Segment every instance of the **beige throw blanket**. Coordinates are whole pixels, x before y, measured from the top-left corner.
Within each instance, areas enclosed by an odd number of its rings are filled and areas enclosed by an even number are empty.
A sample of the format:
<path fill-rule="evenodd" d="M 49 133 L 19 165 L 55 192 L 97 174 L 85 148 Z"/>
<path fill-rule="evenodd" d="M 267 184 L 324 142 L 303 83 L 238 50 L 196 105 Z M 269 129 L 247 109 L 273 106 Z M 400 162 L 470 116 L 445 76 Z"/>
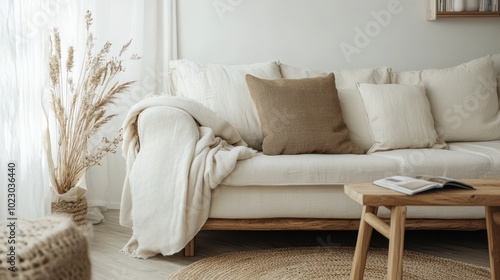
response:
<path fill-rule="evenodd" d="M 148 258 L 160 253 L 164 255 L 171 255 L 183 249 L 188 242 L 196 235 L 208 218 L 211 195 L 211 189 L 215 188 L 235 167 L 237 160 L 251 158 L 256 151 L 248 147 L 233 126 L 197 102 L 182 97 L 156 96 L 146 98 L 130 109 L 123 126 L 124 131 L 123 154 L 126 159 L 127 170 L 121 202 L 120 224 L 133 228 L 133 236 L 121 251 L 139 258 Z M 141 127 L 136 126 L 140 119 Z"/>

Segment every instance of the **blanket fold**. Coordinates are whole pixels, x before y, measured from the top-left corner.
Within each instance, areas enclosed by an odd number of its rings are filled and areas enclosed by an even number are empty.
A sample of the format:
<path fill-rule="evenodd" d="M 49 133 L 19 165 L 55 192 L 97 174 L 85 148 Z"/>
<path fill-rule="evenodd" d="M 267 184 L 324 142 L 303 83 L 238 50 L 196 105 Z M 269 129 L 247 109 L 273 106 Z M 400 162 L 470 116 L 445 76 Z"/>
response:
<path fill-rule="evenodd" d="M 146 98 L 131 108 L 123 124 L 123 155 L 126 160 L 126 176 L 121 201 L 120 224 L 133 228 L 133 235 L 121 251 L 139 258 L 148 258 L 160 253 L 164 255 L 171 255 L 182 250 L 189 241 L 196 235 L 208 218 L 210 206 L 211 192 L 222 180 L 234 170 L 237 161 L 252 157 L 256 151 L 248 147 L 233 126 L 202 105 L 188 98 L 165 96 L 156 96 Z"/>

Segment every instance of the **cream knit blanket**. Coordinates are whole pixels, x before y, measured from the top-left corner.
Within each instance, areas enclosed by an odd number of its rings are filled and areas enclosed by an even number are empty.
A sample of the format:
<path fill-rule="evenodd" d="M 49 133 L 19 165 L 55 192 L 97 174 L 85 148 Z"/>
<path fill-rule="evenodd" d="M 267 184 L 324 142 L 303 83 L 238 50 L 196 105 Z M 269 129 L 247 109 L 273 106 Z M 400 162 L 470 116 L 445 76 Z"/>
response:
<path fill-rule="evenodd" d="M 200 104 L 192 100 L 180 97 L 163 96 L 147 97 L 131 108 L 123 126 L 123 155 L 126 160 L 126 175 L 121 201 L 120 224 L 133 228 L 133 235 L 121 251 L 139 258 L 148 258 L 160 253 L 164 255 L 171 255 L 183 249 L 188 242 L 196 235 L 208 218 L 210 205 L 211 191 L 228 175 L 232 172 L 238 160 L 250 158 L 255 154 L 255 150 L 248 148 L 234 127 Z"/>

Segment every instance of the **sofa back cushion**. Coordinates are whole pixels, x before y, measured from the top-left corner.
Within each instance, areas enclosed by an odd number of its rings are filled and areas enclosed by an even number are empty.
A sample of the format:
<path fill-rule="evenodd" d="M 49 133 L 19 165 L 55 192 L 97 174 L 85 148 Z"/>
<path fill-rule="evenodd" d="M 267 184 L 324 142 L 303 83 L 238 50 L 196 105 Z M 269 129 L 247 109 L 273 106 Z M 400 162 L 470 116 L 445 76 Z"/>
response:
<path fill-rule="evenodd" d="M 363 153 L 363 149 L 352 143 L 349 138 L 349 132 L 343 120 L 335 83 L 334 74 L 331 73 L 325 77 L 294 79 L 266 80 L 249 75 L 245 76 L 252 97 L 255 101 L 264 132 L 263 153 L 268 155 L 289 154 L 321 153 L 338 154 Z"/>
<path fill-rule="evenodd" d="M 373 140 L 370 135 L 370 129 L 367 117 L 365 113 L 363 102 L 357 90 L 356 83 L 360 82 L 364 83 L 383 84 L 390 84 L 390 68 L 381 68 L 379 69 L 366 69 L 346 70 L 334 71 L 336 86 L 338 91 L 338 95 L 342 112 L 343 118 L 349 130 L 350 140 L 367 151 L 373 146 Z M 303 69 L 283 64 L 279 64 L 282 76 L 289 79 L 315 77 L 328 75 L 325 72 Z"/>
<path fill-rule="evenodd" d="M 446 147 L 446 143 L 439 138 L 435 130 L 433 117 L 431 111 L 429 102 L 426 96 L 425 88 L 424 84 L 414 85 L 382 84 L 376 84 L 358 83 L 358 88 L 363 101 L 370 125 L 370 132 L 374 140 L 374 144 L 367 153 L 379 151 L 412 148 L 442 148 Z"/>
<path fill-rule="evenodd" d="M 184 96 L 195 100 L 213 111 L 228 122 L 235 126 L 244 141 L 251 147 L 260 151 L 262 144 L 263 134 L 255 105 L 249 93 L 245 79 L 245 75 L 249 74 L 266 79 L 277 79 L 281 78 L 279 66 L 275 61 L 245 65 L 230 65 L 204 64 L 187 60 L 175 60 L 170 62 L 171 73 L 170 74 L 170 89 L 171 95 Z"/>
<path fill-rule="evenodd" d="M 497 91 L 496 73 L 490 56 L 485 56 L 454 67 L 442 69 L 428 69 L 420 71 L 415 71 L 392 73 L 392 82 L 398 84 L 417 84 L 424 82 L 428 98 L 430 102 L 436 129 L 441 139 L 448 142 L 457 141 L 486 141 L 500 139 L 500 123 L 499 98 Z"/>

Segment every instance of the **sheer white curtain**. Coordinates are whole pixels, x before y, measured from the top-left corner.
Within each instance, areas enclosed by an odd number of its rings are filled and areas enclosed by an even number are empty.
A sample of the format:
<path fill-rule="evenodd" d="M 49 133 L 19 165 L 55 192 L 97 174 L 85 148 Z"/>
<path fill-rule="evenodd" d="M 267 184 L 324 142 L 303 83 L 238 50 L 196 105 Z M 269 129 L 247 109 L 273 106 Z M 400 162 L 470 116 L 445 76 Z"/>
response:
<path fill-rule="evenodd" d="M 177 58 L 176 39 L 176 0 L 119 0 L 99 1 L 47 0 L 10 0 L 0 2 L 0 66 L 0 117 L 2 134 L 0 145 L 1 152 L 0 163 L 0 218 L 7 216 L 7 164 L 12 160 L 16 162 L 17 212 L 19 217 L 35 218 L 48 214 L 50 210 L 50 197 L 49 180 L 46 163 L 43 153 L 42 130 L 44 126 L 42 106 L 42 100 L 48 87 L 48 76 L 47 59 L 49 31 L 54 27 L 59 27 L 63 46 L 73 45 L 76 51 L 83 49 L 85 40 L 84 17 L 86 9 L 92 11 L 94 17 L 93 32 L 96 38 L 96 49 L 100 48 L 106 41 L 112 42 L 111 55 L 117 55 L 122 45 L 132 38 L 133 40 L 128 52 L 142 55 L 142 60 L 126 62 L 126 71 L 120 77 L 120 81 L 136 80 L 136 84 L 115 103 L 108 111 L 118 115 L 102 131 L 101 135 L 114 136 L 121 126 L 126 114 L 131 106 L 149 94 L 165 94 L 169 60 Z M 124 161 L 120 150 L 115 154 L 110 154 L 102 160 L 100 166 L 94 166 L 86 174 L 88 207 L 96 206 L 102 208 L 118 208 L 125 171 Z"/>
<path fill-rule="evenodd" d="M 48 25 L 58 21 L 58 15 L 66 14 L 66 10 L 71 10 L 70 3 L 60 4 L 56 1 L 44 1 L 13 0 L 0 2 L 0 70 L 0 122 L 2 133 L 0 144 L 1 153 L 0 162 L 0 218 L 4 219 L 7 214 L 7 165 L 11 162 L 15 162 L 15 170 L 14 174 L 16 194 L 15 201 L 15 214 L 20 218 L 35 218 L 48 214 L 50 210 L 50 198 L 49 179 L 46 162 L 43 151 L 42 132 L 44 126 L 42 104 L 42 99 L 48 84 L 47 51 Z"/>

